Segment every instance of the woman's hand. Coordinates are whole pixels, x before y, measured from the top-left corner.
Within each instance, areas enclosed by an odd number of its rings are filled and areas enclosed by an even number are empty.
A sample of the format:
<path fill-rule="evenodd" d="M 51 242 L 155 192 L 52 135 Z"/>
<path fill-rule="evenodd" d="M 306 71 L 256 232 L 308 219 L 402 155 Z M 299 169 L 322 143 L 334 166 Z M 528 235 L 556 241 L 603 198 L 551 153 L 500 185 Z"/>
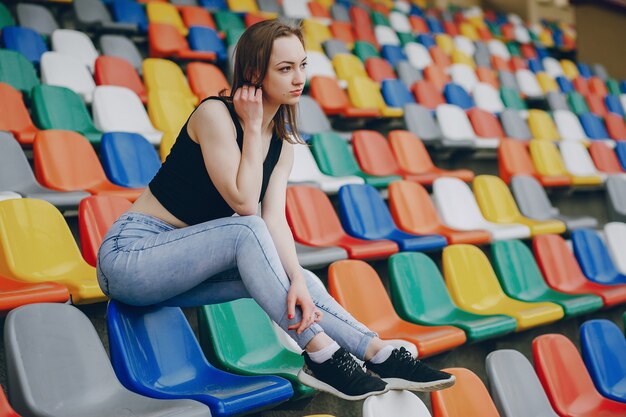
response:
<path fill-rule="evenodd" d="M 295 310 L 296 306 L 300 306 L 302 313 L 302 318 L 300 322 L 293 324 L 288 327 L 288 330 L 296 330 L 296 334 L 300 334 L 314 323 L 321 321 L 322 317 L 322 312 L 316 307 L 311 298 L 304 279 L 299 279 L 292 281 L 287 297 L 287 306 L 288 318 L 291 319 L 295 316 Z"/>
<path fill-rule="evenodd" d="M 251 85 L 245 85 L 236 91 L 233 97 L 233 103 L 237 114 L 242 120 L 244 127 L 256 127 L 261 128 L 263 116 L 262 93 L 261 88 Z"/>

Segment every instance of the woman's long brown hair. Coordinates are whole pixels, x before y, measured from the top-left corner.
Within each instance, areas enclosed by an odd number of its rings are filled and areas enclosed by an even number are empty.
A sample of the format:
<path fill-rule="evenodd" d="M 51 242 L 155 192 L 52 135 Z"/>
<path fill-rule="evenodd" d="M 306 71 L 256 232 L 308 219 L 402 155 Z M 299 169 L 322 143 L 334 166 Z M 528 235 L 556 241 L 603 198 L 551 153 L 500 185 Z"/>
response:
<path fill-rule="evenodd" d="M 292 26 L 275 19 L 259 22 L 249 27 L 241 36 L 236 46 L 234 56 L 235 61 L 232 84 L 229 97 L 231 101 L 236 90 L 245 85 L 251 85 L 260 86 L 267 72 L 274 41 L 278 38 L 292 36 L 296 36 L 304 46 L 303 36 L 300 27 Z M 297 106 L 281 104 L 273 120 L 274 124 L 274 132 L 278 137 L 291 143 L 304 143 L 300 137 L 296 120 Z"/>

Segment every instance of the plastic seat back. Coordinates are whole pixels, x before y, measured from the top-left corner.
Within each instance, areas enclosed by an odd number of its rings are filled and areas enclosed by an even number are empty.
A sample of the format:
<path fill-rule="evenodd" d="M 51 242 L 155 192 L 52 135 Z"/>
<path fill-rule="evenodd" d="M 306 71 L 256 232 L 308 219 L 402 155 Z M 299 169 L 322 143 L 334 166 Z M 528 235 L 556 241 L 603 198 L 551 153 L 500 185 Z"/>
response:
<path fill-rule="evenodd" d="M 2 35 L 5 48 L 21 53 L 23 55 L 31 62 L 35 65 L 39 65 L 42 54 L 48 51 L 48 49 L 41 35 L 32 29 L 15 26 L 7 26 L 2 29 Z"/>
<path fill-rule="evenodd" d="M 425 404 L 416 396 L 406 391 L 390 391 L 382 395 L 368 397 L 363 404 L 363 417 L 376 417 L 390 413 L 393 415 L 402 415 L 408 417 L 432 417 Z"/>
<path fill-rule="evenodd" d="M 588 150 L 592 158 L 595 165 L 599 171 L 608 174 L 614 174 L 623 173 L 624 171 L 614 151 L 606 143 L 600 142 L 595 142 L 590 144 Z"/>
<path fill-rule="evenodd" d="M 146 12 L 150 23 L 160 23 L 175 26 L 182 36 L 187 36 L 188 30 L 184 24 L 175 6 L 171 4 L 159 2 L 149 2 L 146 7 Z"/>
<path fill-rule="evenodd" d="M 537 140 L 532 140 L 529 146 L 530 152 L 536 169 L 541 175 L 552 176 L 565 176 L 569 175 L 566 169 L 561 156 L 555 144 L 549 141 Z"/>
<path fill-rule="evenodd" d="M 509 88 L 501 87 L 500 92 L 501 97 L 504 104 L 508 109 L 513 109 L 526 112 L 528 108 L 526 102 L 520 97 L 519 93 L 514 90 Z"/>
<path fill-rule="evenodd" d="M 479 138 L 494 139 L 502 139 L 505 135 L 501 125 L 496 115 L 481 108 L 473 108 L 466 112 L 476 134 Z"/>
<path fill-rule="evenodd" d="M 325 53 L 309 50 L 307 52 L 307 80 L 310 82 L 311 79 L 316 76 L 326 76 L 336 78 L 335 70 L 334 70 L 331 62 L 328 57 L 324 54 Z M 393 69 L 391 72 L 393 73 Z"/>
<path fill-rule="evenodd" d="M 385 44 L 381 46 L 381 54 L 382 58 L 386 59 L 395 69 L 399 62 L 403 61 L 407 61 L 408 59 L 400 45 L 395 45 Z"/>
<path fill-rule="evenodd" d="M 532 72 L 528 70 L 523 69 L 521 70 L 517 70 L 515 74 L 521 93 L 529 98 L 539 98 L 543 97 L 543 92 L 535 76 Z"/>
<path fill-rule="evenodd" d="M 587 136 L 577 116 L 572 112 L 568 110 L 557 110 L 553 112 L 554 121 L 560 135 L 563 140 L 574 141 L 582 141 L 587 139 Z"/>
<path fill-rule="evenodd" d="M 449 72 L 453 82 L 461 86 L 468 94 L 472 94 L 478 82 L 475 72 L 471 67 L 465 64 L 454 64 L 450 67 Z"/>
<path fill-rule="evenodd" d="M 474 179 L 473 186 L 474 194 L 484 216 L 487 220 L 500 223 L 514 223 L 521 215 L 513 197 L 509 189 L 503 181 L 498 177 L 490 175 L 479 175 Z"/>
<path fill-rule="evenodd" d="M 621 222 L 610 222 L 605 224 L 604 229 L 605 240 L 612 259 L 616 267 L 622 274 L 626 273 L 626 259 L 620 255 L 621 249 L 626 242 L 626 224 Z"/>
<path fill-rule="evenodd" d="M 512 178 L 519 175 L 534 176 L 538 175 L 535 169 L 528 151 L 523 143 L 512 140 L 503 140 L 498 148 L 498 159 L 499 175 L 506 183 L 510 183 Z"/>
<path fill-rule="evenodd" d="M 95 62 L 99 54 L 88 35 L 79 31 L 68 29 L 57 29 L 52 34 L 51 39 L 52 49 L 56 52 L 74 56 L 79 61 L 88 67 L 93 74 Z"/>
<path fill-rule="evenodd" d="M 53 15 L 49 9 L 42 5 L 26 3 L 18 3 L 16 9 L 17 19 L 20 26 L 30 28 L 45 36 L 50 36 L 54 30 L 58 29 L 59 27 Z"/>
<path fill-rule="evenodd" d="M 99 56 L 95 63 L 95 80 L 97 85 L 110 85 L 124 87 L 130 89 L 140 98 L 142 102 L 147 102 L 147 93 L 142 81 L 134 67 L 125 59 L 113 56 Z"/>
<path fill-rule="evenodd" d="M 559 91 L 559 87 L 555 80 L 551 75 L 544 72 L 540 72 L 536 74 L 537 81 L 545 95 L 549 92 L 555 92 Z"/>
<path fill-rule="evenodd" d="M 24 145 L 28 145 L 32 144 L 35 135 L 38 130 L 34 124 L 23 100 L 22 94 L 10 85 L 5 83 L 0 83 L 0 130 L 4 130 L 13 133 L 20 144 Z"/>
<path fill-rule="evenodd" d="M 148 58 L 143 61 L 143 76 L 147 91 L 150 94 L 156 91 L 175 91 L 187 98 L 190 103 L 195 106 L 198 101 L 197 97 L 193 94 L 185 76 L 180 67 L 175 63 L 166 59 Z"/>
<path fill-rule="evenodd" d="M 93 91 L 95 88 L 95 83 L 88 69 L 80 62 L 73 57 L 55 52 L 47 52 L 42 56 L 41 63 L 41 75 L 43 84 L 66 87 L 79 94 L 86 103 L 91 103 L 93 98 Z"/>
<path fill-rule="evenodd" d="M 429 53 L 427 48 L 423 45 L 415 42 L 411 42 L 404 46 L 405 53 L 409 61 L 413 66 L 419 70 L 422 70 L 432 65 L 432 59 Z"/>
<path fill-rule="evenodd" d="M 557 417 L 530 362 L 525 356 L 516 350 L 501 349 L 491 352 L 486 359 L 486 367 L 489 378 L 491 391 L 495 405 L 502 416 L 511 417 L 521 417 L 529 415 L 545 417 Z"/>
<path fill-rule="evenodd" d="M 396 161 L 401 170 L 410 174 L 418 174 L 431 172 L 436 169 L 422 141 L 412 132 L 404 130 L 394 130 L 389 132 L 388 137 L 390 146 Z"/>
<path fill-rule="evenodd" d="M 309 87 L 311 95 L 321 108 L 326 115 L 340 115 L 347 111 L 351 106 L 348 96 L 345 91 L 341 88 L 337 79 L 333 77 L 316 75 L 310 81 Z"/>
<path fill-rule="evenodd" d="M 608 111 L 617 114 L 623 118 L 625 116 L 624 109 L 622 105 L 618 96 L 611 94 L 604 96 L 605 103 Z"/>
<path fill-rule="evenodd" d="M 312 134 L 332 131 L 332 128 L 329 119 L 327 118 L 319 104 L 311 97 L 306 95 L 301 95 L 298 107 L 298 127 L 301 133 Z M 302 116 L 306 114 L 306 117 Z"/>
<path fill-rule="evenodd" d="M 375 131 L 365 130 L 358 130 L 353 132 L 352 139 L 352 145 L 355 156 L 364 172 L 373 175 L 383 176 L 386 175 L 394 175 L 400 173 L 400 169 L 388 142 L 381 133 Z"/>
<path fill-rule="evenodd" d="M 626 377 L 626 357 L 623 353 L 626 349 L 626 341 L 622 332 L 616 324 L 606 319 L 587 320 L 580 328 L 582 356 L 595 386 L 603 396 L 622 403 L 626 402 L 626 394 L 621 387 Z"/>
<path fill-rule="evenodd" d="M 190 87 L 196 97 L 201 98 L 217 95 L 223 90 L 229 90 L 230 86 L 223 72 L 216 66 L 210 63 L 192 62 L 187 65 L 187 74 Z"/>
<path fill-rule="evenodd" d="M 419 80 L 413 85 L 412 90 L 417 102 L 421 105 L 431 110 L 435 110 L 438 105 L 445 104 L 444 96 L 437 90 L 433 84 L 426 80 Z"/>
<path fill-rule="evenodd" d="M 378 50 L 374 45 L 365 41 L 359 40 L 354 43 L 353 54 L 355 55 L 364 63 L 370 58 L 376 57 L 380 57 Z"/>
<path fill-rule="evenodd" d="M 462 230 L 475 229 L 480 229 L 485 220 L 468 185 L 456 178 L 445 177 L 436 179 L 433 184 L 433 199 L 440 215 L 446 225 Z"/>
<path fill-rule="evenodd" d="M 456 382 L 454 386 L 448 389 L 431 393 L 431 400 L 434 417 L 460 417 L 471 415 L 486 417 L 499 417 L 498 412 L 485 386 L 479 377 L 470 370 L 463 368 L 448 368 L 443 370 L 452 374 L 456 377 Z"/>
<path fill-rule="evenodd" d="M 471 96 L 459 85 L 452 83 L 447 83 L 444 89 L 443 93 L 448 103 L 458 106 L 464 110 L 467 110 L 471 108 L 475 105 L 473 100 Z"/>
<path fill-rule="evenodd" d="M 579 115 L 580 121 L 588 137 L 592 139 L 607 139 L 609 136 L 601 117 L 588 112 Z"/>
<path fill-rule="evenodd" d="M 554 208 L 549 200 L 544 188 L 535 178 L 525 175 L 515 175 L 511 181 L 511 188 L 520 211 L 526 216 L 534 219 L 538 219 L 542 220 L 552 218 L 557 213 L 557 209 Z"/>
<path fill-rule="evenodd" d="M 135 25 L 140 32 L 146 33 L 148 26 L 148 20 L 145 9 L 140 3 L 131 1 L 114 1 L 111 5 L 113 15 L 116 21 L 122 23 Z"/>
<path fill-rule="evenodd" d="M 338 54 L 333 57 L 332 62 L 337 78 L 348 81 L 351 77 L 368 77 L 368 76 L 363 63 L 355 56 L 350 54 Z"/>
<path fill-rule="evenodd" d="M 227 61 L 227 52 L 226 47 L 214 29 L 207 27 L 193 26 L 189 29 L 188 42 L 189 40 L 189 45 L 193 50 L 200 51 L 215 52 L 218 61 Z"/>
<path fill-rule="evenodd" d="M 176 92 L 166 91 L 157 91 L 149 94 L 148 103 L 148 112 L 150 119 L 155 127 L 164 133 L 160 147 L 160 151 L 161 159 L 164 160 L 168 153 L 183 125 L 195 108 L 189 101 L 188 97 Z"/>
<path fill-rule="evenodd" d="M 501 113 L 504 109 L 504 105 L 500 97 L 498 90 L 491 85 L 481 82 L 476 85 L 473 93 L 475 102 L 477 107 L 491 113 Z"/>
<path fill-rule="evenodd" d="M 296 185 L 287 187 L 286 208 L 286 214 L 291 228 L 297 241 L 311 245 L 318 246 L 328 246 L 337 241 L 345 234 L 339 219 L 327 195 L 319 189 L 314 187 L 302 185 Z"/>
<path fill-rule="evenodd" d="M 426 108 L 418 104 L 409 104 L 404 107 L 405 115 L 405 121 L 408 130 L 414 134 L 426 143 L 433 143 L 441 140 L 443 134 L 439 125 L 430 111 Z"/>
<path fill-rule="evenodd" d="M 609 284 L 626 283 L 626 276 L 621 275 L 615 266 L 603 241 L 594 230 L 588 229 L 579 229 L 572 232 L 572 242 L 575 255 L 583 272 L 591 280 L 603 284 Z"/>
<path fill-rule="evenodd" d="M 562 93 L 567 94 L 574 90 L 574 87 L 570 79 L 567 78 L 563 76 L 560 76 L 556 78 L 557 85 L 558 83 L 559 88 Z"/>
<path fill-rule="evenodd" d="M 560 138 L 558 131 L 552 119 L 548 113 L 542 110 L 532 109 L 528 111 L 528 124 L 534 138 L 537 139 L 558 141 Z"/>
<path fill-rule="evenodd" d="M 115 184 L 125 187 L 141 188 L 146 187 L 159 169 L 161 165 L 159 157 L 153 146 L 143 137 L 137 133 L 121 132 L 111 132 L 103 135 L 100 151 L 103 167 L 108 178 Z"/>
<path fill-rule="evenodd" d="M 607 114 L 605 117 L 605 122 L 608 133 L 610 138 L 619 141 L 626 141 L 626 124 L 623 117 L 619 115 L 615 114 Z"/>
<path fill-rule="evenodd" d="M 362 109 L 378 109 L 384 117 L 399 117 L 403 115 L 403 112 L 401 108 L 396 108 L 388 107 L 384 100 L 377 84 L 368 78 L 356 76 L 348 79 L 348 94 L 355 107 Z"/>
<path fill-rule="evenodd" d="M 522 118 L 517 110 L 511 109 L 505 109 L 501 115 L 501 121 L 502 125 L 507 137 L 515 139 L 528 140 L 532 138 L 530 131 L 526 122 Z"/>
<path fill-rule="evenodd" d="M 340 213 L 341 213 L 342 223 L 350 234 L 365 239 L 381 239 L 397 230 L 396 226 L 387 207 L 375 188 L 369 185 L 350 184 L 342 187 L 339 191 Z"/>
<path fill-rule="evenodd" d="M 449 141 L 465 142 L 464 144 L 471 146 L 476 138 L 476 135 L 466 114 L 462 108 L 458 106 L 450 104 L 445 104 L 437 107 L 436 112 L 437 119 L 441 127 L 444 138 L 451 140 Z"/>
<path fill-rule="evenodd" d="M 326 175 L 339 176 L 358 175 L 361 170 L 355 158 L 344 139 L 334 132 L 327 132 L 315 134 L 312 139 L 312 152 L 321 171 Z"/>
<path fill-rule="evenodd" d="M 135 44 L 127 37 L 119 35 L 102 35 L 99 41 L 103 56 L 113 56 L 124 59 L 132 65 L 138 73 L 142 73 L 142 65 L 143 59 Z M 131 4 L 137 4 L 129 1 L 116 1 L 113 5 L 130 3 Z"/>
<path fill-rule="evenodd" d="M 617 175 L 610 175 L 606 183 L 608 207 L 609 207 L 609 218 L 613 221 L 626 221 L 626 175 L 621 174 Z"/>
<path fill-rule="evenodd" d="M 131 207 L 132 203 L 128 200 L 122 197 L 114 196 L 91 196 L 81 200 L 79 207 L 79 228 L 81 247 L 83 257 L 89 265 L 96 267 L 97 253 L 107 232 L 117 218 Z"/>
<path fill-rule="evenodd" d="M 423 69 L 423 73 L 425 78 L 433 84 L 439 90 L 443 90 L 446 84 L 450 82 L 449 76 L 445 70 L 437 65 L 433 64 Z"/>
<path fill-rule="evenodd" d="M 381 86 L 381 92 L 387 105 L 393 107 L 402 107 L 408 104 L 415 102 L 413 96 L 406 86 L 399 79 L 383 79 Z"/>
<path fill-rule="evenodd" d="M 15 51 L 0 49 L 0 82 L 7 83 L 27 96 L 31 95 L 31 90 L 36 86 L 40 84 L 40 82 L 34 67 L 21 53 Z"/>
<path fill-rule="evenodd" d="M 573 175 L 583 177 L 596 177 L 599 184 L 603 179 L 596 168 L 584 144 L 579 142 L 562 142 L 559 147 L 566 169 Z"/>

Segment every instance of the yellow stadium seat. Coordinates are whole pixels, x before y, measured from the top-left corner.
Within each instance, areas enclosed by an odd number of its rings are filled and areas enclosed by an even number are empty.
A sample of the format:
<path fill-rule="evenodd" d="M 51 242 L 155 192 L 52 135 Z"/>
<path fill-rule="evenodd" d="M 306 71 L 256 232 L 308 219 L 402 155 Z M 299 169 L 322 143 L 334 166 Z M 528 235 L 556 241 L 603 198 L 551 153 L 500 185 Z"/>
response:
<path fill-rule="evenodd" d="M 330 9 L 331 7 L 335 2 L 334 0 L 317 0 L 317 4 L 318 3 L 322 4 L 325 8 Z"/>
<path fill-rule="evenodd" d="M 531 140 L 529 146 L 531 156 L 534 166 L 541 176 L 566 176 L 570 178 L 573 185 L 598 185 L 602 184 L 603 180 L 600 176 L 576 176 L 571 174 L 566 168 L 564 162 L 556 145 L 552 142 L 539 140 Z"/>
<path fill-rule="evenodd" d="M 159 2 L 149 2 L 146 6 L 146 10 L 149 22 L 154 23 L 162 23 L 175 26 L 183 36 L 187 36 L 188 32 L 188 28 L 184 24 L 182 19 L 178 11 L 175 6 L 169 3 Z"/>
<path fill-rule="evenodd" d="M 453 39 L 450 35 L 446 34 L 437 34 L 435 37 L 436 44 L 448 55 L 451 55 L 455 47 Z"/>
<path fill-rule="evenodd" d="M 317 20 L 311 19 L 304 19 L 302 24 L 304 32 L 305 37 L 314 41 L 320 44 L 324 42 L 333 38 L 332 34 L 328 26 L 324 24 Z"/>
<path fill-rule="evenodd" d="M 242 13 L 255 13 L 259 11 L 257 4 L 255 0 L 227 0 L 228 7 L 231 12 Z"/>
<path fill-rule="evenodd" d="M 35 283 L 49 281 L 56 282 L 67 287 L 71 295 L 72 304 L 84 304 L 104 301 L 108 298 L 101 291 L 97 281 L 95 268 L 91 266 L 83 259 L 72 234 L 62 214 L 51 204 L 44 200 L 26 198 L 0 201 L 0 270 L 0 274 L 22 281 Z"/>
<path fill-rule="evenodd" d="M 186 120 L 193 111 L 194 107 L 181 93 L 174 91 L 164 91 L 159 90 L 148 93 L 148 114 L 154 126 L 159 130 L 164 131 L 160 146 L 160 151 L 161 159 L 164 160 Z"/>
<path fill-rule="evenodd" d="M 336 54 L 332 59 L 332 64 L 335 70 L 338 79 L 347 81 L 354 77 L 362 77 L 369 78 L 363 64 L 359 58 L 351 54 Z"/>
<path fill-rule="evenodd" d="M 353 77 L 348 80 L 348 94 L 353 105 L 358 108 L 367 109 L 375 108 L 379 110 L 383 117 L 401 117 L 405 114 L 401 108 L 388 107 L 383 98 L 377 83 L 366 77 Z"/>
<path fill-rule="evenodd" d="M 552 117 L 546 111 L 535 109 L 528 110 L 528 124 L 533 138 L 542 140 L 557 141 L 561 139 Z"/>
<path fill-rule="evenodd" d="M 473 58 L 472 57 L 457 49 L 452 50 L 452 55 L 451 57 L 453 64 L 465 64 L 469 66 L 473 69 L 475 70 L 476 68 L 476 64 Z"/>
<path fill-rule="evenodd" d="M 560 62 L 564 74 L 568 79 L 572 80 L 576 78 L 580 75 L 579 71 L 576 65 L 573 61 L 565 59 L 562 59 Z"/>
<path fill-rule="evenodd" d="M 536 74 L 537 80 L 543 92 L 546 93 L 554 91 L 555 92 L 559 92 L 560 90 L 555 80 L 548 73 L 544 72 L 540 72 Z"/>
<path fill-rule="evenodd" d="M 467 21 L 471 23 L 474 27 L 479 28 L 486 27 L 486 25 L 483 17 L 481 16 L 472 16 L 468 18 L 467 17 Z"/>
<path fill-rule="evenodd" d="M 558 234 L 566 232 L 566 226 L 562 221 L 556 220 L 535 220 L 522 215 L 508 187 L 504 181 L 497 176 L 489 175 L 478 175 L 473 182 L 473 192 L 484 217 L 488 220 L 497 223 L 511 224 L 512 223 L 524 224 L 530 228 L 532 236 L 543 234 Z"/>
<path fill-rule="evenodd" d="M 554 41 L 551 33 L 548 29 L 544 29 L 540 32 L 539 36 L 539 40 L 543 45 L 543 46 L 548 48 L 553 47 L 554 47 Z"/>
<path fill-rule="evenodd" d="M 199 101 L 197 96 L 193 93 L 185 76 L 180 67 L 172 61 L 159 58 L 148 58 L 143 61 L 142 67 L 143 71 L 143 76 L 146 89 L 149 94 L 155 91 L 172 91 L 177 92 L 183 95 L 191 105 L 195 106 Z"/>
<path fill-rule="evenodd" d="M 468 38 L 473 41 L 478 41 L 480 40 L 476 26 L 473 25 L 469 22 L 462 22 L 459 26 L 459 28 L 460 34 Z"/>
<path fill-rule="evenodd" d="M 476 246 L 464 244 L 458 244 L 446 247 L 443 252 L 443 268 L 445 280 L 450 294 L 457 305 L 464 310 L 479 314 L 503 314 L 514 317 L 517 321 L 517 331 L 523 330 L 559 320 L 564 316 L 564 311 L 559 305 L 549 302 L 523 302 L 508 297 L 501 288 L 495 273 L 486 255 Z"/>

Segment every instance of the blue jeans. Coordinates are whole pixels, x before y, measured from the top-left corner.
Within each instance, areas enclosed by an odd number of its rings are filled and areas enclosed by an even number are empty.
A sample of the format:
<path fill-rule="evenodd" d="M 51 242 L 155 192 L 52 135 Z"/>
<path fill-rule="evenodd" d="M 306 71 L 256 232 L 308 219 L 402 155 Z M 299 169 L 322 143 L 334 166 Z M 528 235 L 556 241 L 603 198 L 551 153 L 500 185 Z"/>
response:
<path fill-rule="evenodd" d="M 301 311 L 297 307 L 295 319 L 288 320 L 286 299 L 290 281 L 282 265 L 268 229 L 263 219 L 257 216 L 226 217 L 178 229 L 157 218 L 137 212 L 127 212 L 116 221 L 107 233 L 98 253 L 97 276 L 103 292 L 112 298 L 131 305 L 155 305 L 188 307 L 219 303 L 251 296 L 269 316 L 303 348 L 317 333 L 324 332 L 357 357 L 362 359 L 371 340 L 376 334 L 357 321 L 336 302 L 312 272 L 302 269 L 313 302 L 324 313 L 321 321 L 312 325 L 300 334 L 286 330 L 288 326 L 301 320 Z"/>

